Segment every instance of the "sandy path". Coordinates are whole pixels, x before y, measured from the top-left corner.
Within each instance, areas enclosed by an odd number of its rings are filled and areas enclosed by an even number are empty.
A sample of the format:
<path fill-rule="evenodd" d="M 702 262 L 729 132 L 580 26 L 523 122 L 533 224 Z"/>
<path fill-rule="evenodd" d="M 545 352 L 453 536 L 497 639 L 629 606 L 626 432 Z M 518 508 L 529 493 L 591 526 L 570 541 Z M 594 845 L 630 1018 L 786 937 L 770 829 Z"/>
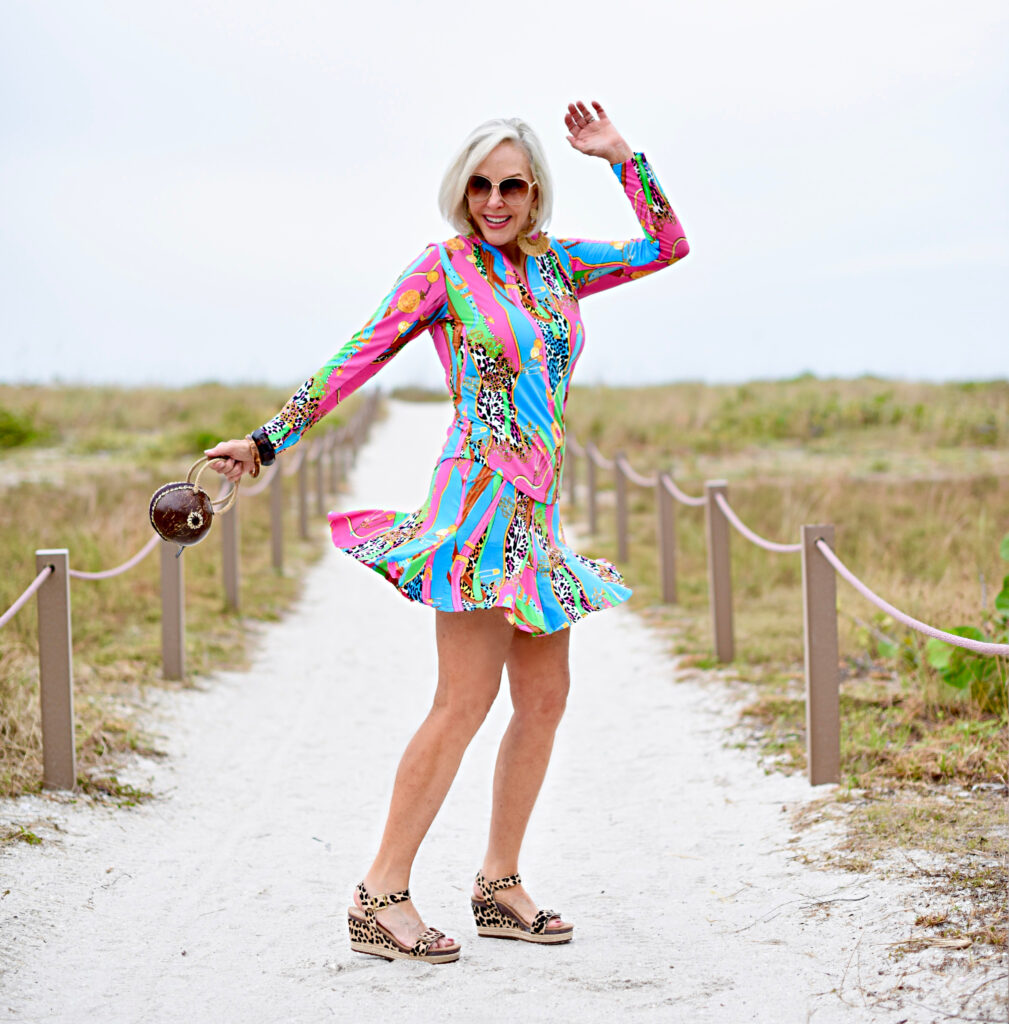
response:
<path fill-rule="evenodd" d="M 459 778 L 417 861 L 412 886 L 425 919 L 464 941 L 463 960 L 453 965 L 392 964 L 348 951 L 344 908 L 376 845 L 398 755 L 427 708 L 434 682 L 433 621 L 429 610 L 406 602 L 374 574 L 332 549 L 308 576 L 298 613 L 265 630 L 252 671 L 221 674 L 190 691 L 156 695 L 156 722 L 171 758 L 136 769 L 161 798 L 126 812 L 36 799 L 0 807 L 0 818 L 44 816 L 65 829 L 39 850 L 19 846 L 0 850 L 0 964 L 0 1019 L 19 1022 L 374 1021 L 400 1018 L 435 1021 L 584 1020 L 739 1022 L 928 1021 L 939 1014 L 895 1001 L 870 1005 L 895 986 L 902 967 L 889 961 L 883 944 L 905 937 L 914 912 L 903 891 L 862 877 L 813 871 L 796 861 L 783 809 L 811 796 L 802 779 L 763 774 L 749 753 L 726 747 L 724 688 L 680 679 L 658 640 L 625 608 L 588 617 L 573 632 L 574 690 L 521 866 L 532 894 L 576 923 L 576 941 L 554 949 L 475 938 L 467 894 L 483 850 L 494 749 L 509 714 L 506 697 L 499 700 L 464 761 Z M 449 413 L 447 406 L 393 404 L 360 460 L 345 507 L 411 508 L 420 502 Z M 949 992 L 920 1000 L 940 1007 Z"/>

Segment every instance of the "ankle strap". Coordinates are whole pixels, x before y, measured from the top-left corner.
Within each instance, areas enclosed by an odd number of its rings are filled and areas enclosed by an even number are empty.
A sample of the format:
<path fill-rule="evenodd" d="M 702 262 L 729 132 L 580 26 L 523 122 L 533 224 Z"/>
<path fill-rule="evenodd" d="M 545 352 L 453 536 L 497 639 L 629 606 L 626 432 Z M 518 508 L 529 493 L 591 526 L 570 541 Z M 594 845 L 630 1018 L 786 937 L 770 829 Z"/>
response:
<path fill-rule="evenodd" d="M 481 869 L 476 876 L 476 883 L 485 902 L 491 901 L 495 892 L 504 889 L 516 886 L 521 884 L 521 879 L 518 873 L 491 881 L 486 878 Z"/>
<path fill-rule="evenodd" d="M 357 892 L 360 898 L 362 906 L 367 916 L 371 917 L 378 911 L 394 904 L 405 902 L 411 900 L 409 889 L 391 893 L 371 895 L 362 881 L 357 887 Z"/>

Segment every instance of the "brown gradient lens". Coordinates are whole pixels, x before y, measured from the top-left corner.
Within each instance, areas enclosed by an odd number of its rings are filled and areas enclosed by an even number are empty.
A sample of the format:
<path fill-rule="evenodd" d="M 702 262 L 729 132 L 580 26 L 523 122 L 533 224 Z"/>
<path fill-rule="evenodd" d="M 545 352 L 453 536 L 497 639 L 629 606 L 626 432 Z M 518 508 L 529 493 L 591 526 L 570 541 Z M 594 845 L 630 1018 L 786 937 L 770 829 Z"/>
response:
<path fill-rule="evenodd" d="M 484 201 L 490 197 L 492 190 L 492 182 L 484 176 L 478 175 L 472 175 L 467 183 L 466 194 L 469 199 L 476 201 Z"/>
<path fill-rule="evenodd" d="M 496 183 L 502 200 L 509 205 L 518 205 L 525 199 L 529 192 L 530 184 L 522 178 L 512 177 Z M 495 183 L 484 176 L 475 174 L 471 176 L 467 184 L 466 192 L 467 198 L 473 201 L 482 202 L 490 198 Z"/>
<path fill-rule="evenodd" d="M 498 186 L 500 194 L 504 202 L 515 205 L 521 203 L 525 198 L 529 191 L 529 183 L 520 178 L 507 178 L 500 182 Z"/>

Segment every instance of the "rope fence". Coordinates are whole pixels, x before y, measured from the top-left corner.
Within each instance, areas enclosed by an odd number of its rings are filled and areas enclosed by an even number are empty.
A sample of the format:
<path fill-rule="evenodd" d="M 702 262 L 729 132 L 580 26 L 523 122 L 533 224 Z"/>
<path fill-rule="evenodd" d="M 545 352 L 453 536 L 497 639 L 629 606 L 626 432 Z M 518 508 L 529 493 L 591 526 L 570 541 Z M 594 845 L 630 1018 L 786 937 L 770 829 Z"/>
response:
<path fill-rule="evenodd" d="M 622 452 L 608 460 L 591 440 L 581 444 L 569 433 L 564 468 L 568 502 L 574 508 L 579 505 L 581 462 L 585 463 L 585 497 L 589 533 L 598 534 L 599 471 L 613 473 L 617 562 L 628 562 L 630 542 L 628 484 L 655 491 L 656 550 L 663 602 L 677 602 L 676 533 L 676 507 L 704 508 L 709 600 L 714 652 L 721 663 L 735 659 L 730 549 L 730 527 L 754 545 L 773 553 L 802 555 L 803 614 L 808 778 L 812 785 L 840 781 L 839 653 L 838 648 L 836 577 L 841 576 L 871 603 L 908 628 L 983 656 L 1009 657 L 1009 644 L 990 643 L 958 636 L 917 620 L 884 600 L 847 568 L 834 551 L 834 526 L 827 524 L 802 525 L 798 543 L 782 543 L 766 539 L 748 527 L 729 503 L 727 481 L 707 480 L 703 497 L 689 495 L 677 485 L 671 473 L 639 473 Z"/>
<path fill-rule="evenodd" d="M 140 563 L 154 550 L 160 538 L 155 534 L 135 555 L 125 562 L 114 568 L 102 571 L 91 572 L 69 569 L 69 575 L 73 578 L 77 578 L 89 580 L 96 580 L 112 578 L 123 574 Z"/>
<path fill-rule="evenodd" d="M 722 492 L 714 497 L 722 512 L 737 531 L 743 536 L 759 547 L 772 552 L 783 553 L 799 553 L 803 549 L 800 543 L 790 544 L 774 542 L 760 536 L 746 526 L 731 507 Z"/>
<path fill-rule="evenodd" d="M 818 539 L 816 543 L 817 548 L 838 574 L 854 587 L 860 594 L 894 619 L 911 629 L 928 636 L 972 651 L 981 655 L 1009 657 L 1009 644 L 1002 644 L 983 642 L 943 631 L 914 618 L 898 609 L 881 598 L 848 569 L 829 546 L 822 540 Z"/>
<path fill-rule="evenodd" d="M 0 629 L 9 622 L 41 587 L 53 570 L 53 566 L 45 566 L 28 586 L 0 618 Z"/>
<path fill-rule="evenodd" d="M 96 581 L 117 577 L 136 567 L 156 549 L 160 547 L 161 597 L 162 675 L 170 681 L 185 678 L 185 593 L 183 560 L 176 557 L 177 545 L 165 542 L 156 533 L 130 558 L 114 568 L 94 572 L 70 569 L 68 549 L 42 549 L 35 551 L 37 575 L 0 618 L 0 628 L 6 626 L 35 595 L 37 601 L 40 699 L 43 749 L 43 787 L 74 790 L 76 783 L 76 758 L 73 703 L 73 665 L 70 580 Z M 379 395 L 373 390 L 346 425 L 300 447 L 296 459 L 282 453 L 243 494 L 246 500 L 269 490 L 270 504 L 272 566 L 282 572 L 284 552 L 283 520 L 286 502 L 283 478 L 296 475 L 299 531 L 303 540 L 309 537 L 308 467 L 315 465 L 315 511 L 324 515 L 327 494 L 334 494 L 377 416 Z M 217 515 L 220 525 L 223 587 L 226 607 L 235 611 L 239 606 L 239 505 Z M 234 485 L 223 480 L 219 497 L 226 497 Z"/>
<path fill-rule="evenodd" d="M 692 507 L 700 507 L 705 505 L 706 501 L 705 496 L 691 496 L 682 491 L 668 475 L 662 474 L 662 478 L 663 485 L 674 499 L 683 504 Z"/>
<path fill-rule="evenodd" d="M 263 492 L 270 484 L 272 477 L 277 469 L 278 465 L 276 462 L 270 466 L 264 467 L 261 471 L 260 478 L 252 485 L 247 487 L 243 492 L 246 499 L 253 497 Z"/>

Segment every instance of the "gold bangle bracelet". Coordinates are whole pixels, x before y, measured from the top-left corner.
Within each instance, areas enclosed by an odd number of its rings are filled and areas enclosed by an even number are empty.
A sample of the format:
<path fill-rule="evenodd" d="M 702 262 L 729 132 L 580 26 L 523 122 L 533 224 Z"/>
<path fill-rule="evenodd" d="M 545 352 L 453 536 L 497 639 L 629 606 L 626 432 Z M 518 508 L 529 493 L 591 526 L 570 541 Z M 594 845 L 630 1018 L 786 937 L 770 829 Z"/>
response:
<path fill-rule="evenodd" d="M 254 462 L 254 469 L 249 475 L 255 479 L 260 475 L 261 467 L 261 459 L 259 454 L 258 447 L 250 435 L 246 435 L 245 439 L 249 443 L 250 453 Z"/>

